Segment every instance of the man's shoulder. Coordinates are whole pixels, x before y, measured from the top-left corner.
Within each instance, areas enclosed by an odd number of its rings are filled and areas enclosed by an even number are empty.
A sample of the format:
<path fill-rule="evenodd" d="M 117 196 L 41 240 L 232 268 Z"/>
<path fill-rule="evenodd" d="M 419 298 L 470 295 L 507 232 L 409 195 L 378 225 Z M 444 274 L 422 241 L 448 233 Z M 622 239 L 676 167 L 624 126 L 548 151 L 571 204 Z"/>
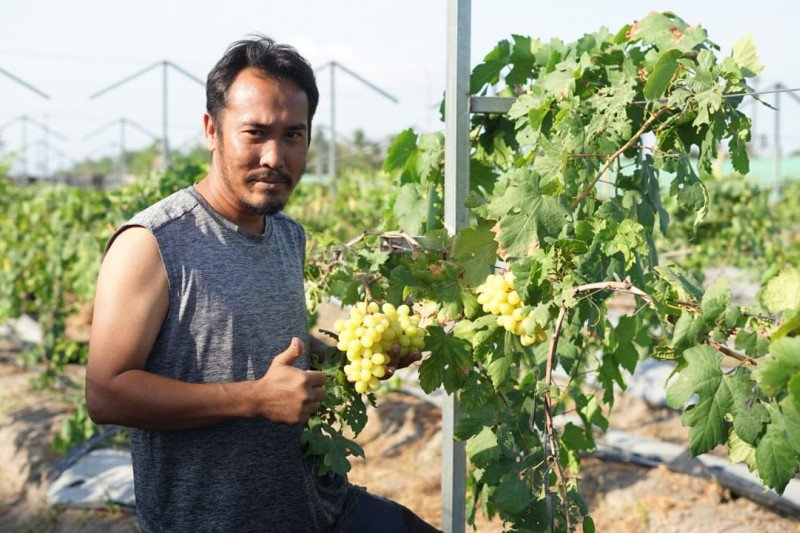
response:
<path fill-rule="evenodd" d="M 138 225 L 143 226 L 155 233 L 171 222 L 181 218 L 187 213 L 196 208 L 198 204 L 197 198 L 191 193 L 190 188 L 186 188 L 177 191 L 146 208 L 138 213 L 127 222 L 126 225 Z"/>
<path fill-rule="evenodd" d="M 298 238 L 304 242 L 306 237 L 304 228 L 300 223 L 288 215 L 282 212 L 276 214 L 272 216 L 273 225 L 279 228 L 283 228 L 297 238 Z"/>

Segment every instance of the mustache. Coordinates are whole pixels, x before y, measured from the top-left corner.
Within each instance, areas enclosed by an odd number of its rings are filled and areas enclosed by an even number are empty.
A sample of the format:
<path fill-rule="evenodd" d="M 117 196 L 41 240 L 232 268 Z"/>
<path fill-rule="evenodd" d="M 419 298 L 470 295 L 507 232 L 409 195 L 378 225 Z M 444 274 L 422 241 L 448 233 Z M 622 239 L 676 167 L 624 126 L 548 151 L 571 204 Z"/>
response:
<path fill-rule="evenodd" d="M 293 181 L 290 175 L 282 170 L 274 169 L 263 171 L 259 171 L 249 174 L 246 179 L 247 182 L 273 182 L 284 183 L 288 185 L 291 185 Z"/>

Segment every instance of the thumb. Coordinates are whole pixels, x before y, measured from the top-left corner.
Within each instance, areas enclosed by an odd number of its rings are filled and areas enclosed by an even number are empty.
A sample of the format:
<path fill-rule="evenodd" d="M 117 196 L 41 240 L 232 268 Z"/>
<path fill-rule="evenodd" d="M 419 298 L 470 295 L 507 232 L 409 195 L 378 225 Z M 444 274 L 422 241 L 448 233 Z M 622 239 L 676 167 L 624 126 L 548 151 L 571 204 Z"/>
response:
<path fill-rule="evenodd" d="M 293 337 L 288 348 L 283 352 L 275 356 L 273 360 L 273 364 L 279 364 L 293 366 L 294 364 L 303 352 L 304 348 L 304 344 L 298 337 Z"/>

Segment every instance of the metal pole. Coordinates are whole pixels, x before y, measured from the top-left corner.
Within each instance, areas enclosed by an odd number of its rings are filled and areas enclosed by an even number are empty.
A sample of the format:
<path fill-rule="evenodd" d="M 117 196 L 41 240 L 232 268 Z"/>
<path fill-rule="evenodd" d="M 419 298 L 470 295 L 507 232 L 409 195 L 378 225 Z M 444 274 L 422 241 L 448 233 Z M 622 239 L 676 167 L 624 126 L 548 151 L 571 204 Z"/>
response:
<path fill-rule="evenodd" d="M 126 119 L 121 117 L 120 122 L 120 160 L 119 164 L 120 174 L 120 183 L 122 183 L 126 172 L 125 153 L 125 127 Z"/>
<path fill-rule="evenodd" d="M 22 149 L 23 171 L 23 179 L 22 183 L 27 183 L 28 179 L 28 155 L 27 132 L 27 124 L 28 118 L 25 114 L 22 117 Z"/>
<path fill-rule="evenodd" d="M 331 61 L 330 84 L 330 99 L 331 103 L 330 112 L 330 126 L 329 149 L 328 153 L 329 165 L 330 185 L 335 192 L 336 166 L 336 143 L 335 108 L 335 77 L 336 63 Z"/>
<path fill-rule="evenodd" d="M 165 60 L 163 63 L 163 128 L 163 157 L 162 170 L 165 171 L 168 167 L 169 155 L 168 132 L 168 104 L 167 100 L 168 90 L 168 85 L 167 76 L 169 63 Z"/>
<path fill-rule="evenodd" d="M 45 127 L 44 132 L 44 148 L 42 171 L 42 177 L 45 178 L 45 177 L 49 178 L 49 142 L 48 138 L 49 134 L 49 128 Z M 43 122 L 47 127 L 48 117 L 45 113 Z"/>
<path fill-rule="evenodd" d="M 779 202 L 781 197 L 781 156 L 782 158 L 780 143 L 780 93 L 776 92 L 774 95 L 775 119 L 774 126 L 774 177 L 773 188 L 771 196 L 771 203 L 775 204 Z"/>
<path fill-rule="evenodd" d="M 471 0 L 448 0 L 447 71 L 445 102 L 445 152 L 444 225 L 451 235 L 469 224 L 469 213 L 464 203 L 469 189 L 469 126 L 471 10 Z M 455 395 L 448 395 L 443 406 L 442 443 L 442 527 L 446 533 L 464 533 L 465 527 L 466 458 L 464 443 L 454 441 L 455 427 L 460 416 L 460 405 Z"/>

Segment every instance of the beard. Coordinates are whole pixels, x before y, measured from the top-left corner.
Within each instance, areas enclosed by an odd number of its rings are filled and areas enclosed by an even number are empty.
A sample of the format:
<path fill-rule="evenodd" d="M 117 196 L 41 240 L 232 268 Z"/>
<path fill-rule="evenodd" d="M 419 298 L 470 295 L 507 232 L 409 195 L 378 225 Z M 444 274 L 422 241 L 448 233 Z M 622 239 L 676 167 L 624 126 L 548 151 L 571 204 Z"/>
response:
<path fill-rule="evenodd" d="M 240 209 L 249 214 L 262 216 L 266 215 L 271 216 L 280 212 L 285 208 L 289 195 L 283 198 L 277 194 L 269 196 L 261 202 L 255 203 L 249 201 L 243 196 L 237 194 L 235 185 L 232 180 L 235 173 L 229 170 L 225 163 L 224 143 L 220 143 L 218 150 L 221 162 L 221 175 L 224 185 L 235 199 Z M 296 181 L 289 173 L 279 169 L 259 169 L 248 172 L 243 183 L 248 187 L 257 182 L 268 182 L 281 184 L 291 192 L 306 170 L 307 166 L 305 163 Z"/>
<path fill-rule="evenodd" d="M 255 204 L 250 202 L 243 198 L 237 198 L 239 206 L 247 213 L 257 215 L 275 215 L 284 209 L 288 199 L 285 200 L 278 197 L 270 196 L 262 202 Z M 273 183 L 279 183 L 291 190 L 293 187 L 293 180 L 289 174 L 280 170 L 270 170 L 266 171 L 255 171 L 247 175 L 245 182 L 249 184 L 261 181 L 267 181 Z"/>

